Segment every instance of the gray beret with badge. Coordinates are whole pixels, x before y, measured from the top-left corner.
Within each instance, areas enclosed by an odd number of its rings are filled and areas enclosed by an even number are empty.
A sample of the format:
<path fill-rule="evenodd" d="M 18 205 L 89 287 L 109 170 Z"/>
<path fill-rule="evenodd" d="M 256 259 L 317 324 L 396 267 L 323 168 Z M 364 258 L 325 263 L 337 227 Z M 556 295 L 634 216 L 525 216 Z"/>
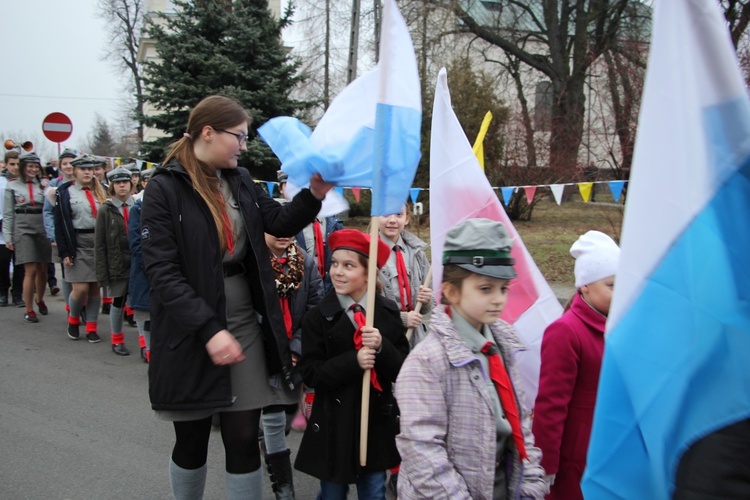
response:
<path fill-rule="evenodd" d="M 128 181 L 132 182 L 132 173 L 127 167 L 121 166 L 107 173 L 107 179 L 109 183 L 120 181 Z"/>
<path fill-rule="evenodd" d="M 39 164 L 41 167 L 41 160 L 37 154 L 33 152 L 25 152 L 20 154 L 18 158 L 20 164 L 35 163 Z"/>
<path fill-rule="evenodd" d="M 448 231 L 444 245 L 442 261 L 443 265 L 452 264 L 478 274 L 501 279 L 511 279 L 518 276 L 513 268 L 514 259 L 509 256 L 513 242 L 511 237 L 504 225 L 499 222 L 484 218 L 474 218 L 460 222 Z"/>
<path fill-rule="evenodd" d="M 70 159 L 76 158 L 76 155 L 71 149 L 67 148 L 61 152 L 59 156 L 59 160 L 61 160 L 65 158 L 72 158 Z"/>
<path fill-rule="evenodd" d="M 100 165 L 99 160 L 92 156 L 84 154 L 77 157 L 71 161 L 72 166 L 78 168 L 93 168 Z"/>

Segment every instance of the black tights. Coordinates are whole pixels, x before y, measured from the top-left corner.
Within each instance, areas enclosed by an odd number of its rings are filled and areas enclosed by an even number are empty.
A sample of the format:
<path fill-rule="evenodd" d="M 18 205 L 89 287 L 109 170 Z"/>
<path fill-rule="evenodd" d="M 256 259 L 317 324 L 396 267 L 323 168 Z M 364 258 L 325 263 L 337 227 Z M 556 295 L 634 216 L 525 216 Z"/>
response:
<path fill-rule="evenodd" d="M 258 437 L 260 410 L 250 410 L 235 412 L 220 412 L 222 441 L 225 449 L 226 471 L 233 474 L 242 474 L 252 472 L 259 469 L 261 465 Z M 176 441 L 172 456 L 173 462 L 181 468 L 191 470 L 199 468 L 206 464 L 212 417 L 196 421 L 174 422 Z"/>

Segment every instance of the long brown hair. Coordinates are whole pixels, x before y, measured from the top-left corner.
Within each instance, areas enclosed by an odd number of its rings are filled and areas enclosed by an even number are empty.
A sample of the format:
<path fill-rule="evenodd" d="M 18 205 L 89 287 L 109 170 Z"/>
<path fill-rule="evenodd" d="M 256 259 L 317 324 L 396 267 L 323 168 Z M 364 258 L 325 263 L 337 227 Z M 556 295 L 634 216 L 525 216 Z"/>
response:
<path fill-rule="evenodd" d="M 163 163 L 165 166 L 171 159 L 176 158 L 185 169 L 188 174 L 195 189 L 207 205 L 215 222 L 222 252 L 226 249 L 226 240 L 222 222 L 225 206 L 220 200 L 220 193 L 214 170 L 196 157 L 193 148 L 193 140 L 197 140 L 205 126 L 210 126 L 215 129 L 227 129 L 242 123 L 251 123 L 251 116 L 238 101 L 228 97 L 219 95 L 212 95 L 201 100 L 190 113 L 186 132 L 186 136 L 173 143 L 168 154 Z"/>
<path fill-rule="evenodd" d="M 39 170 L 41 173 L 41 164 L 37 162 L 20 162 L 18 169 L 18 177 L 22 182 L 27 183 L 32 181 L 35 179 L 40 180 L 40 175 L 38 172 L 37 175 L 32 177 L 28 176 L 26 170 L 28 165 L 36 163 L 35 164 L 39 165 Z"/>
<path fill-rule="evenodd" d="M 105 201 L 106 201 L 107 197 L 106 193 L 101 183 L 95 175 L 93 175 L 90 184 L 89 188 L 100 205 Z M 80 167 L 74 167 L 74 171 L 73 176 L 75 180 L 75 171 Z M 76 178 L 76 182 L 78 182 Z"/>

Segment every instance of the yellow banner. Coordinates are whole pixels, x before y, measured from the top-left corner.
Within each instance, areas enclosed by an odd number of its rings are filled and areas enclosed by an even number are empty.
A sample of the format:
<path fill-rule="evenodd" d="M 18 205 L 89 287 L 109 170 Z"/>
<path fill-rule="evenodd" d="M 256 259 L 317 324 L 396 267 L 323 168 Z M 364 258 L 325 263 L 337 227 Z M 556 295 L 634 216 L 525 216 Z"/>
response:
<path fill-rule="evenodd" d="M 485 171 L 484 158 L 483 146 L 483 142 L 487 133 L 490 123 L 493 117 L 493 116 L 490 110 L 485 115 L 476 139 L 472 149 L 479 162 L 482 171 Z"/>

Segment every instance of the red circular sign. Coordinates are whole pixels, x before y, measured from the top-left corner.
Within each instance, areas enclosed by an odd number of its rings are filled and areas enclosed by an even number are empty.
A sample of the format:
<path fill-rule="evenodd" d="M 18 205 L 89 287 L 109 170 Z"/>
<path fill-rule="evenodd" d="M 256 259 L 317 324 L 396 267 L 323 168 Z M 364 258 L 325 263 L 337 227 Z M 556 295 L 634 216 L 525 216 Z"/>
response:
<path fill-rule="evenodd" d="M 73 129 L 72 122 L 69 117 L 62 113 L 57 112 L 53 112 L 44 119 L 42 126 L 44 135 L 52 142 L 60 143 L 65 141 L 71 136 Z"/>

